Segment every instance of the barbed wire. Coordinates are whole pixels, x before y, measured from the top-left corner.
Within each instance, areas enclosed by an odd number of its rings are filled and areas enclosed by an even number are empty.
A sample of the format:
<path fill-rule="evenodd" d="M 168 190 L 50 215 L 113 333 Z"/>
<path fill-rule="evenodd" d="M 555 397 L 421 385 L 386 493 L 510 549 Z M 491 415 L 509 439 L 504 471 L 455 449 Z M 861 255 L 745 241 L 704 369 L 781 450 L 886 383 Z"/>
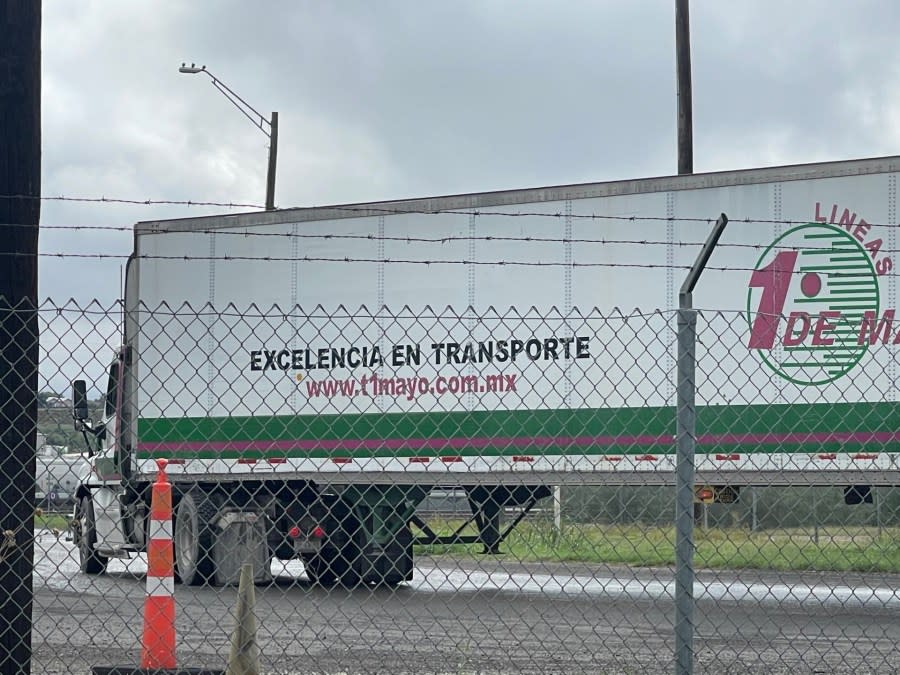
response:
<path fill-rule="evenodd" d="M 458 242 L 577 244 L 658 246 L 701 247 L 704 241 L 676 241 L 643 239 L 589 238 L 489 235 L 474 236 L 466 235 L 456 235 L 437 237 L 402 236 L 365 234 L 312 234 L 308 233 L 239 231 L 216 229 L 200 229 L 187 232 L 182 230 L 159 230 L 145 234 L 164 234 L 168 233 L 185 234 L 228 235 L 245 238 L 251 237 L 297 239 L 301 240 L 390 242 L 412 244 L 419 243 L 443 245 Z M 84 230 L 111 231 L 133 234 L 133 227 L 93 225 L 41 225 L 42 230 L 80 231 Z M 801 250 L 797 245 L 773 245 L 720 241 L 716 248 L 739 248 L 755 250 Z M 803 246 L 802 250 L 832 250 L 832 246 Z M 899 253 L 900 248 L 879 248 L 880 253 Z"/>
<path fill-rule="evenodd" d="M 259 204 L 226 202 L 187 200 L 143 199 L 96 197 L 41 196 L 15 194 L 13 195 L 0 195 L 0 199 L 13 200 L 28 200 L 51 201 L 93 203 L 139 205 L 166 205 L 189 206 L 213 206 L 227 208 L 253 208 L 263 210 L 264 206 Z"/>
<path fill-rule="evenodd" d="M 468 210 L 454 210 L 403 209 L 372 206 L 325 206 L 316 208 L 327 210 L 359 212 L 364 213 L 369 212 L 400 215 L 436 215 L 447 214 L 467 216 L 540 217 L 563 219 L 601 220 L 633 222 L 680 222 L 713 225 L 718 218 L 709 216 L 695 217 L 619 215 L 565 213 L 561 211 L 549 212 L 523 211 L 487 211 L 478 209 Z M 790 225 L 803 225 L 816 222 L 812 220 L 768 219 L 748 217 L 734 217 L 728 216 L 728 223 Z M 879 223 L 865 221 L 865 225 L 872 227 L 899 228 L 900 223 L 895 224 Z M 826 223 L 818 221 L 828 225 L 844 226 L 840 223 Z M 856 221 L 847 224 L 854 226 L 860 224 Z"/>
<path fill-rule="evenodd" d="M 42 252 L 36 255 L 44 258 L 67 259 L 126 260 L 130 258 L 145 260 L 192 261 L 208 261 L 239 262 L 243 261 L 266 262 L 319 262 L 357 264 L 399 264 L 433 266 L 444 265 L 499 267 L 612 268 L 659 269 L 690 270 L 692 265 L 657 264 L 653 263 L 590 262 L 533 261 L 517 260 L 499 260 L 491 261 L 460 259 L 441 260 L 437 259 L 423 259 L 305 256 L 285 257 L 275 256 L 207 255 L 196 256 L 190 255 L 131 255 L 125 254 Z M 753 272 L 757 269 L 752 267 L 706 265 L 705 270 L 728 272 L 737 271 Z M 33 257 L 34 254 L 21 252 L 0 252 L 0 257 Z M 835 277 L 859 277 L 858 273 L 837 271 L 830 274 Z M 796 275 L 807 274 L 804 269 L 784 273 Z M 891 277 L 899 275 L 886 273 L 878 276 Z"/>
<path fill-rule="evenodd" d="M 585 267 L 628 267 L 690 269 L 690 265 L 674 265 L 674 266 L 638 263 L 578 263 L 508 260 L 510 261 L 481 261 L 460 259 L 456 260 L 425 260 L 390 258 L 368 258 L 309 256 L 286 257 L 276 256 L 209 255 L 139 255 L 133 256 L 126 254 L 43 252 L 42 252 L 37 256 L 49 258 L 101 259 L 124 260 L 131 258 L 146 260 L 192 261 L 244 261 L 267 262 L 323 262 L 346 263 L 392 264 L 445 265 L 518 266 L 558 267 L 562 266 Z M 0 256 L 27 257 L 34 254 L 18 252 L 0 252 Z M 718 269 L 710 266 L 705 269 Z"/>
<path fill-rule="evenodd" d="M 561 211 L 546 212 L 536 211 L 505 211 L 474 209 L 420 209 L 370 205 L 322 205 L 302 207 L 281 207 L 275 211 L 304 210 L 341 211 L 353 213 L 371 213 L 401 215 L 454 215 L 484 217 L 494 216 L 515 218 L 528 217 L 539 217 L 559 219 L 570 219 L 603 220 L 633 222 L 679 222 L 705 224 L 710 225 L 716 222 L 716 217 L 705 216 L 694 217 L 619 215 L 565 213 Z M 144 205 L 216 206 L 228 208 L 247 208 L 264 209 L 263 204 L 184 200 L 111 198 L 101 197 L 38 196 L 17 194 L 19 195 L 0 195 L 0 199 L 33 199 L 45 201 L 55 201 Z M 729 217 L 729 223 L 791 225 L 809 224 L 811 220 L 769 219 L 746 217 Z M 900 223 L 881 223 L 865 221 L 868 227 L 898 228 Z M 859 222 L 850 222 L 850 226 L 857 226 Z M 828 224 L 842 226 L 842 222 Z"/>
<path fill-rule="evenodd" d="M 250 231 L 246 226 L 243 230 L 210 228 L 189 231 L 161 228 L 142 232 L 146 234 L 164 234 L 168 233 L 222 235 L 241 237 L 269 237 L 311 240 L 359 241 L 436 244 L 441 245 L 457 242 L 515 243 L 601 245 L 697 247 L 702 245 L 702 241 L 673 241 L 657 239 L 622 239 L 612 238 L 485 235 L 480 236 L 456 235 L 434 237 L 363 234 L 347 234 Z M 521 212 L 466 210 L 423 210 L 390 208 L 374 206 L 334 206 L 317 208 L 340 211 L 433 215 L 448 214 L 479 216 L 578 218 L 622 222 L 670 222 L 713 223 L 711 218 L 656 216 L 580 214 L 567 214 L 559 212 Z M 139 256 L 145 258 L 191 260 L 247 260 L 280 261 L 295 260 L 333 262 L 369 262 L 416 264 L 446 264 L 566 266 L 570 263 L 510 260 L 497 262 L 355 258 L 285 258 L 269 256 L 223 256 L 210 257 L 196 256 Z M 255 207 L 259 205 L 216 202 L 124 199 L 58 196 L 39 199 L 111 203 L 203 205 L 230 207 Z M 45 230 L 134 232 L 134 228 L 129 226 L 47 224 L 39 226 Z M 719 248 L 762 250 L 801 250 L 795 245 L 771 245 L 725 241 L 718 244 Z M 130 256 L 117 254 L 52 252 L 38 253 L 39 257 L 62 258 L 124 259 Z M 790 225 L 810 222 L 785 219 L 747 218 L 731 218 L 729 223 Z M 688 269 L 688 266 L 648 265 L 607 263 L 571 263 L 572 267 L 602 266 L 609 267 L 621 266 L 678 269 Z M 900 226 L 865 222 L 866 227 L 896 227 Z M 859 223 L 830 223 L 839 227 L 858 227 Z M 833 250 L 827 246 L 803 247 L 803 250 Z M 25 195 L 0 195 L 0 198 L 38 198 Z M 879 248 L 881 253 L 898 253 L 898 248 Z M 730 267 L 724 268 L 709 267 L 709 269 L 753 270 L 749 268 Z M 0 252 L 0 255 L 30 255 L 16 252 Z M 5 226 L 34 227 L 28 224 L 5 224 Z"/>
<path fill-rule="evenodd" d="M 388 215 L 457 215 L 469 217 L 507 217 L 511 218 L 532 217 L 539 217 L 565 220 L 563 219 L 639 222 L 645 221 L 654 222 L 686 222 L 711 225 L 716 222 L 716 218 L 712 218 L 708 216 L 698 217 L 650 216 L 626 215 L 585 214 L 567 213 L 560 211 L 547 212 L 525 211 L 504 211 L 473 209 L 422 209 L 396 208 L 362 205 L 360 206 L 333 206 L 311 207 L 327 211 L 344 211 L 354 213 L 372 213 Z"/>

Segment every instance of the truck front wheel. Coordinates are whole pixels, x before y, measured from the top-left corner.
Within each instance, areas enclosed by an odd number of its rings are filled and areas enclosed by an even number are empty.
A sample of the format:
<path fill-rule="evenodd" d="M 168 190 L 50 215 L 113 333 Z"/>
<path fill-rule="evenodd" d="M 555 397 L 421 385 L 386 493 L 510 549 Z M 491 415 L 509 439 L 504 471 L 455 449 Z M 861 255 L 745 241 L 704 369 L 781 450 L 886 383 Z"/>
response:
<path fill-rule="evenodd" d="M 79 500 L 74 520 L 75 528 L 74 538 L 79 550 L 80 568 L 83 573 L 91 575 L 103 574 L 106 570 L 109 558 L 100 554 L 95 548 L 97 540 L 96 527 L 92 500 L 88 495 Z"/>
<path fill-rule="evenodd" d="M 213 553 L 214 536 L 213 523 L 217 513 L 216 507 L 202 491 L 192 490 L 184 494 L 179 503 L 175 519 L 174 541 L 176 574 L 183 584 L 192 586 L 215 583 L 215 567 Z"/>

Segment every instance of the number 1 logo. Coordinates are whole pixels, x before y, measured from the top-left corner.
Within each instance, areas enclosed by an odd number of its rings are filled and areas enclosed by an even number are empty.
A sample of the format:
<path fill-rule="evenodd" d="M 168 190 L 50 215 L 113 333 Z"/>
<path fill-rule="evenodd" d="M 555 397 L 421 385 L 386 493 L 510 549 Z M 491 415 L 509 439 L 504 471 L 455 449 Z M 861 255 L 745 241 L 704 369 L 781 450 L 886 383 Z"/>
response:
<path fill-rule="evenodd" d="M 747 319 L 750 329 L 748 348 L 757 350 L 765 364 L 784 379 L 799 385 L 820 385 L 835 381 L 849 372 L 867 351 L 868 343 L 858 344 L 859 329 L 866 311 L 878 314 L 880 301 L 878 279 L 870 257 L 864 247 L 844 229 L 826 223 L 810 223 L 793 228 L 776 239 L 760 257 L 750 277 L 747 301 Z"/>

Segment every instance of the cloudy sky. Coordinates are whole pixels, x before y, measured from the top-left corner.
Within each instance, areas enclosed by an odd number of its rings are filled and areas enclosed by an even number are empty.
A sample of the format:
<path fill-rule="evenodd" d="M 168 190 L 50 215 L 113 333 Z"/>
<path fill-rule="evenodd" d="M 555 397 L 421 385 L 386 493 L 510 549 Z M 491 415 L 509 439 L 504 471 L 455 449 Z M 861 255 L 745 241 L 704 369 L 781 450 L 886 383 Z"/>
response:
<path fill-rule="evenodd" d="M 53 196 L 264 203 L 267 140 L 201 75 L 178 74 L 181 61 L 202 63 L 261 112 L 280 111 L 280 134 L 276 200 L 278 207 L 318 205 L 664 175 L 676 173 L 674 0 L 541 2 L 503 0 L 310 2 L 296 0 L 124 3 L 111 0 L 43 0 L 43 195 Z M 691 4 L 696 172 L 891 154 L 900 151 L 900 63 L 895 56 L 900 4 L 887 0 L 837 2 L 694 0 Z M 121 262 L 43 259 L 41 265 L 40 296 L 109 302 L 118 297 Z M 122 205 L 47 201 L 42 212 L 43 225 L 132 225 L 135 221 L 219 212 L 222 208 Z M 128 233 L 47 230 L 41 234 L 41 252 L 128 254 L 132 244 Z"/>

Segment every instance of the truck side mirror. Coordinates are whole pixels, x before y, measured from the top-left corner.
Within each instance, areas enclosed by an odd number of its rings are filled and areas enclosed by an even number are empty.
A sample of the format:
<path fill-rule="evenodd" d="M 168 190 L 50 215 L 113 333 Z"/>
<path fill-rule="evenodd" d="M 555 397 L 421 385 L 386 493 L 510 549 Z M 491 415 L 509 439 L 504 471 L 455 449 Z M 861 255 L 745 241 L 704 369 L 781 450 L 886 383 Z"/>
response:
<path fill-rule="evenodd" d="M 77 427 L 79 423 L 86 421 L 89 417 L 88 404 L 86 392 L 86 382 L 83 380 L 74 380 L 72 384 L 73 418 Z"/>

